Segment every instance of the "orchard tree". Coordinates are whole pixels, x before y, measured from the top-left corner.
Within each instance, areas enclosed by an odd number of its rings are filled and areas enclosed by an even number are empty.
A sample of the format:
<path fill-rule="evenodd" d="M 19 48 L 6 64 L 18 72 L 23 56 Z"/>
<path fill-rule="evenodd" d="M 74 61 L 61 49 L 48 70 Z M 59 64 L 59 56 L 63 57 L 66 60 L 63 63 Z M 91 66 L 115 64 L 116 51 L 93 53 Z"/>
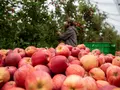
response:
<path fill-rule="evenodd" d="M 12 48 L 16 46 L 15 39 L 18 37 L 16 36 L 17 30 L 17 19 L 18 19 L 15 13 L 14 7 L 15 9 L 15 4 L 9 0 L 1 0 L 0 3 L 1 4 L 0 7 L 0 39 L 1 45 L 0 43 L 0 48 Z"/>
<path fill-rule="evenodd" d="M 56 37 L 56 30 L 57 28 L 56 21 L 52 19 L 52 16 L 48 14 L 47 6 L 45 6 L 45 0 L 40 1 L 34 0 L 36 1 L 25 2 L 24 0 L 22 10 L 18 13 L 17 13 L 19 17 L 21 17 L 20 19 L 22 23 L 18 25 L 20 25 L 21 29 L 21 33 L 20 31 L 19 36 L 22 40 L 23 44 L 23 46 L 27 46 L 27 44 L 34 45 L 40 47 L 54 46 L 54 42 L 57 42 L 55 41 L 54 41 Z"/>
<path fill-rule="evenodd" d="M 1 9 L 0 22 L 0 40 L 1 44 L 0 48 L 9 48 L 22 47 L 26 47 L 30 45 L 33 45 L 39 47 L 48 47 L 55 46 L 57 45 L 56 34 L 57 27 L 56 22 L 51 15 L 47 14 L 49 13 L 47 9 L 48 9 L 46 5 L 45 6 L 46 0 L 16 0 L 18 1 L 12 0 L 3 0 L 1 1 L 0 11 Z"/>

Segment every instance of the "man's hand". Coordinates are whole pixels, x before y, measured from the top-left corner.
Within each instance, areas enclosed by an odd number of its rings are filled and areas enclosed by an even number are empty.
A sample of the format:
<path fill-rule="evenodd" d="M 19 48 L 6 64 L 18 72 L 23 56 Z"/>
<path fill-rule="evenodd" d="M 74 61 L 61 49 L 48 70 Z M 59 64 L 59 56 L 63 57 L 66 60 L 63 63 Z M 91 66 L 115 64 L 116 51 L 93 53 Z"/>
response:
<path fill-rule="evenodd" d="M 59 35 L 61 35 L 61 32 L 59 31 L 56 33 Z"/>

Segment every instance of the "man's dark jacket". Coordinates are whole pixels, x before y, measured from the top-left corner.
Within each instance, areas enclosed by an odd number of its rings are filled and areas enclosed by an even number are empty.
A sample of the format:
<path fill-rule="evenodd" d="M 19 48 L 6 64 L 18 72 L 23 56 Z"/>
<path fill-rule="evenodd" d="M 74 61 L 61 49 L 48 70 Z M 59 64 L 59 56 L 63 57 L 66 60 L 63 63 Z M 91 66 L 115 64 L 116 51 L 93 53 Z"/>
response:
<path fill-rule="evenodd" d="M 64 41 L 65 43 L 66 44 L 74 46 L 78 45 L 77 44 L 77 37 L 78 33 L 75 27 L 73 26 L 69 26 L 65 32 L 61 35 L 60 34 L 59 39 Z"/>

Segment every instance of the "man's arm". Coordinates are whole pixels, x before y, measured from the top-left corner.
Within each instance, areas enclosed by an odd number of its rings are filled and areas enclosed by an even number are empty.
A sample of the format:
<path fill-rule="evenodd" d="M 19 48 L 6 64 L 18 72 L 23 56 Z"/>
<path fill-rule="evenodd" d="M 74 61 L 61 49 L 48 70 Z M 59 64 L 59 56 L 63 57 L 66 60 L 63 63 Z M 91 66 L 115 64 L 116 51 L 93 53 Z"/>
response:
<path fill-rule="evenodd" d="M 59 38 L 63 40 L 67 40 L 72 34 L 72 30 L 67 30 L 67 31 L 61 34 L 58 35 L 60 35 Z"/>

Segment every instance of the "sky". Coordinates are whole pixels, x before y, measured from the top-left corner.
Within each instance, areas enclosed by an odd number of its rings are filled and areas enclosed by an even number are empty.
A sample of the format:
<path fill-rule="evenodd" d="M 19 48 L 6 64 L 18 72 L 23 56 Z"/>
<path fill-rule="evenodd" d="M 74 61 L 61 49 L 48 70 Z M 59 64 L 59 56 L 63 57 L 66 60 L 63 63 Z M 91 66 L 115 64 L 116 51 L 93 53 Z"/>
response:
<path fill-rule="evenodd" d="M 106 12 L 108 18 L 106 20 L 107 22 L 114 26 L 115 26 L 115 28 L 118 32 L 119 35 L 120 33 L 120 9 L 119 7 L 119 11 L 115 3 L 115 0 L 91 0 L 89 1 L 93 4 L 97 4 L 98 7 L 100 11 L 102 11 Z"/>

